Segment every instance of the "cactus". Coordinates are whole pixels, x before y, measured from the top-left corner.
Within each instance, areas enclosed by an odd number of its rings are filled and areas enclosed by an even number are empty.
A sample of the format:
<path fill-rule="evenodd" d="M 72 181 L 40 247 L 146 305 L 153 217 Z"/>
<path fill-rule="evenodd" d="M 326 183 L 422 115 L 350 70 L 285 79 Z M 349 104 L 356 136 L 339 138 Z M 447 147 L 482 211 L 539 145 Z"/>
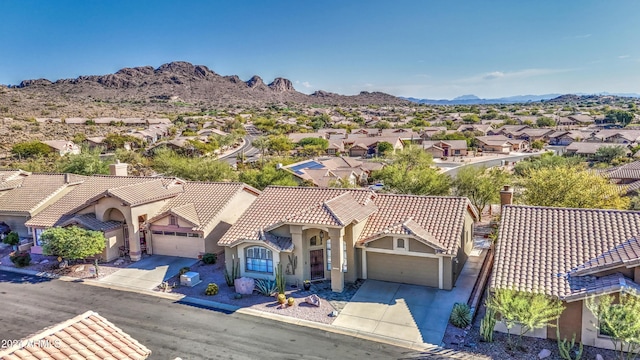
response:
<path fill-rule="evenodd" d="M 291 255 L 288 255 L 289 265 L 291 269 L 291 274 L 294 275 L 295 275 L 295 271 L 297 267 L 297 256 L 293 254 L 289 254 Z"/>
<path fill-rule="evenodd" d="M 285 304 L 287 300 L 285 294 L 278 294 L 277 299 L 278 303 L 281 304 Z"/>
<path fill-rule="evenodd" d="M 567 360 L 580 360 L 582 356 L 583 350 L 583 345 L 580 343 L 577 350 L 573 350 L 575 345 L 576 334 L 574 333 L 570 343 L 566 338 L 564 340 L 560 340 L 560 335 L 558 327 L 556 327 L 556 332 L 558 344 L 559 352 L 562 359 Z M 575 358 L 572 357 L 572 352 L 576 353 L 575 354 Z"/>
<path fill-rule="evenodd" d="M 276 286 L 279 294 L 283 294 L 285 293 L 285 289 L 286 283 L 285 276 L 282 269 L 282 265 L 283 264 L 279 263 L 276 269 L 276 275 L 275 273 L 276 279 Z"/>
<path fill-rule="evenodd" d="M 480 321 L 480 334 L 483 341 L 488 342 L 493 342 L 493 336 L 494 330 L 496 323 L 495 312 L 492 308 L 487 308 L 484 318 Z"/>
<path fill-rule="evenodd" d="M 288 307 L 289 306 L 293 306 L 295 303 L 295 299 L 293 297 L 289 297 L 287 300 Z"/>
<path fill-rule="evenodd" d="M 224 274 L 226 283 L 229 287 L 234 286 L 234 280 L 240 277 L 239 261 L 236 263 L 234 258 L 232 258 L 231 269 L 231 273 L 229 273 L 229 272 L 226 266 L 225 265 Z"/>
<path fill-rule="evenodd" d="M 219 290 L 218 285 L 214 283 L 209 283 L 205 291 L 205 295 L 210 296 L 216 295 L 217 294 Z"/>

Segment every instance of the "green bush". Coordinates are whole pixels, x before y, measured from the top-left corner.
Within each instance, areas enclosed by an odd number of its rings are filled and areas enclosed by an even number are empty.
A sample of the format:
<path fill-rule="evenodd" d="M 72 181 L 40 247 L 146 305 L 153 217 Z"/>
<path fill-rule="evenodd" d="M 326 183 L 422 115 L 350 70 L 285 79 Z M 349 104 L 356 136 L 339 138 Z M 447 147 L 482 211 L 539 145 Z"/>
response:
<path fill-rule="evenodd" d="M 11 246 L 15 246 L 19 244 L 19 235 L 15 232 L 12 231 L 7 235 L 6 236 L 3 240 L 4 243 Z"/>
<path fill-rule="evenodd" d="M 217 260 L 217 254 L 211 253 L 207 253 L 202 256 L 202 262 L 205 264 L 215 264 Z"/>
<path fill-rule="evenodd" d="M 183 275 L 188 272 L 190 271 L 190 267 L 184 267 L 179 270 L 179 276 Z"/>
<path fill-rule="evenodd" d="M 30 256 L 29 252 L 23 251 L 19 252 L 15 252 L 10 255 L 10 259 L 15 266 L 18 267 L 24 267 L 29 265 L 31 260 L 31 256 Z"/>
<path fill-rule="evenodd" d="M 209 283 L 205 291 L 205 295 L 210 296 L 216 295 L 217 294 L 219 290 L 218 285 L 214 283 Z"/>
<path fill-rule="evenodd" d="M 456 303 L 454 306 L 449 319 L 450 323 L 455 326 L 460 328 L 464 328 L 471 323 L 471 311 L 468 305 L 464 303 Z"/>

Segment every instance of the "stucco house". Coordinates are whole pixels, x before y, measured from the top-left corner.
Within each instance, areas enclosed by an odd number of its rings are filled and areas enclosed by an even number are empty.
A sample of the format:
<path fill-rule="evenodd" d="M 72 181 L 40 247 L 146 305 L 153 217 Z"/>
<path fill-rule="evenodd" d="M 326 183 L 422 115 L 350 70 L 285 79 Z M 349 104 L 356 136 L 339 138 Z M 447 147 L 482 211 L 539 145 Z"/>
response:
<path fill-rule="evenodd" d="M 56 152 L 61 156 L 68 154 L 76 155 L 80 154 L 81 150 L 79 146 L 72 141 L 62 140 L 48 140 L 44 141 L 40 141 L 44 144 L 50 147 L 52 152 Z"/>
<path fill-rule="evenodd" d="M 25 223 L 32 230 L 34 245 L 30 250 L 34 253 L 42 253 L 40 235 L 48 228 L 56 226 L 64 227 L 74 225 L 89 229 L 103 232 L 107 241 L 107 246 L 101 257 L 106 261 L 111 261 L 126 251 L 134 262 L 141 258 L 142 253 L 166 255 L 196 258 L 205 253 L 223 251 L 216 243 L 222 235 L 257 197 L 260 192 L 243 183 L 221 183 L 191 182 L 173 178 L 131 177 L 121 172 L 119 176 L 92 176 Z M 126 164 L 115 164 L 111 166 L 126 166 Z"/>
<path fill-rule="evenodd" d="M 452 289 L 473 245 L 472 232 L 477 213 L 467 198 L 380 194 L 367 189 L 308 188 L 271 186 L 266 189 L 220 240 L 218 244 L 225 247 L 226 264 L 231 264 L 232 260 L 239 261 L 241 276 L 274 279 L 276 267 L 281 264 L 289 283 L 300 283 L 305 280 L 331 280 L 332 291 L 341 292 L 345 283 L 361 279 L 373 279 Z"/>
<path fill-rule="evenodd" d="M 452 156 L 467 156 L 467 144 L 466 140 L 426 140 L 422 142 L 422 146 L 425 151 L 430 154 L 435 158 L 440 158 Z"/>
<path fill-rule="evenodd" d="M 503 135 L 490 135 L 486 136 L 480 136 L 475 138 L 475 141 L 478 148 L 484 152 L 491 152 L 502 153 L 507 154 L 512 151 L 521 151 L 527 149 L 529 144 L 528 140 L 511 139 Z"/>
<path fill-rule="evenodd" d="M 640 242 L 637 237 L 640 226 L 640 212 L 597 209 L 575 209 L 508 205 L 503 208 L 501 224 L 496 247 L 494 270 L 490 282 L 490 290 L 509 288 L 527 292 L 538 292 L 560 299 L 566 307 L 558 322 L 560 337 L 571 339 L 575 333 L 576 339 L 585 345 L 611 349 L 612 341 L 594 326 L 598 321 L 586 306 L 586 299 L 606 294 L 617 294 L 626 293 L 640 296 Z M 534 337 L 556 339 L 556 328 L 545 327 L 529 334 Z M 496 330 L 505 331 L 504 324 L 498 323 Z"/>
<path fill-rule="evenodd" d="M 88 177 L 72 174 L 34 174 L 20 170 L 13 171 L 0 171 L 0 220 L 10 226 L 11 230 L 17 232 L 20 238 L 31 238 L 31 233 L 25 225 L 28 220 L 56 201 L 84 181 Z"/>

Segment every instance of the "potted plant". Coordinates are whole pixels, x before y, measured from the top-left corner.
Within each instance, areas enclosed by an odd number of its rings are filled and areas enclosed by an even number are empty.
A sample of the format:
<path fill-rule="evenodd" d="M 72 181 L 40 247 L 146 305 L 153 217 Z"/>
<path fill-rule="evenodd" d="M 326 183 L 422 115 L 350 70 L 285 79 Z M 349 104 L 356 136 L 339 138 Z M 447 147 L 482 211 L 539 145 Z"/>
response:
<path fill-rule="evenodd" d="M 311 284 L 310 280 L 304 280 L 303 285 L 303 287 L 305 291 L 309 291 L 311 286 Z"/>

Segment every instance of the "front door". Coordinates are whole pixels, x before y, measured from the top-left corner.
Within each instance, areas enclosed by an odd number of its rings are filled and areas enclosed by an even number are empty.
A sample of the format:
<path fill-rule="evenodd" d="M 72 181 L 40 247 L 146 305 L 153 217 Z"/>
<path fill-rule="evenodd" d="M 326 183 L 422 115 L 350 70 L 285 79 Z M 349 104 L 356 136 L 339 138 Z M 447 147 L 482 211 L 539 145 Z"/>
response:
<path fill-rule="evenodd" d="M 310 256 L 311 278 L 313 280 L 320 279 L 324 279 L 324 262 L 323 249 L 316 250 L 310 250 Z"/>

